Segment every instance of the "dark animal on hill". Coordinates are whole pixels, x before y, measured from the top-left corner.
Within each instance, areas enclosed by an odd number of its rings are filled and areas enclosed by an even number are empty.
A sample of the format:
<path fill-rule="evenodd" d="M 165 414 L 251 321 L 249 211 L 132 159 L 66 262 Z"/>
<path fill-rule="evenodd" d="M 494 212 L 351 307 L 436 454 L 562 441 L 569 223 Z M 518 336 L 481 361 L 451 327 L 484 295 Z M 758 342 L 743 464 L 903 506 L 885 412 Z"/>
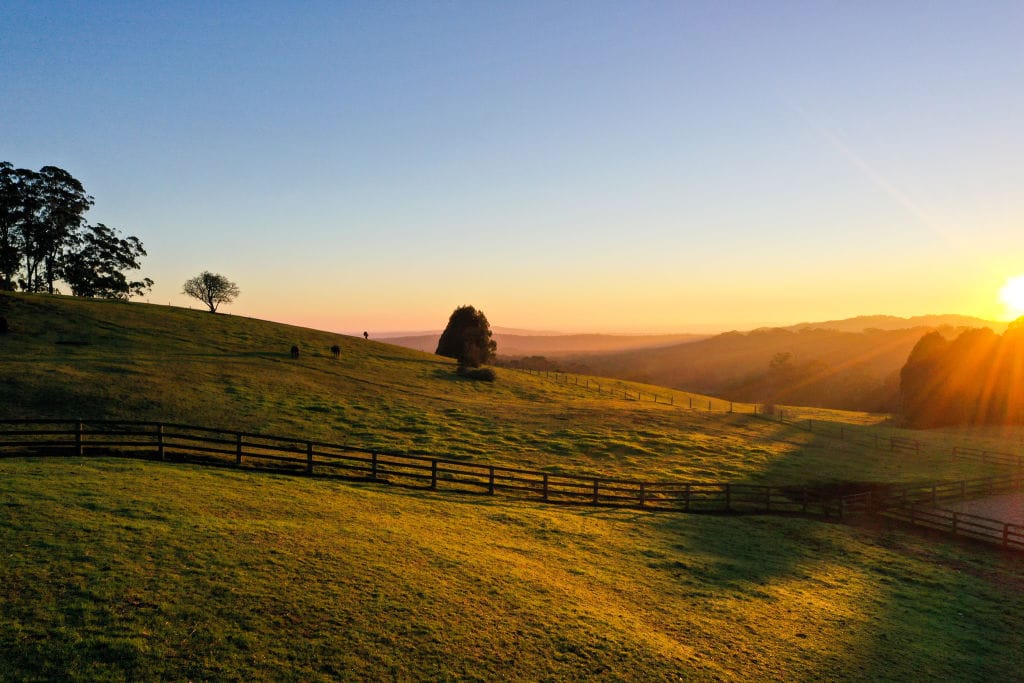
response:
<path fill-rule="evenodd" d="M 295 359 L 299 358 L 299 350 L 298 346 L 294 345 L 291 348 L 291 356 L 294 360 Z"/>
<path fill-rule="evenodd" d="M 340 347 L 336 344 L 330 348 L 333 357 L 336 358 L 336 359 L 340 357 L 340 351 L 341 351 Z"/>

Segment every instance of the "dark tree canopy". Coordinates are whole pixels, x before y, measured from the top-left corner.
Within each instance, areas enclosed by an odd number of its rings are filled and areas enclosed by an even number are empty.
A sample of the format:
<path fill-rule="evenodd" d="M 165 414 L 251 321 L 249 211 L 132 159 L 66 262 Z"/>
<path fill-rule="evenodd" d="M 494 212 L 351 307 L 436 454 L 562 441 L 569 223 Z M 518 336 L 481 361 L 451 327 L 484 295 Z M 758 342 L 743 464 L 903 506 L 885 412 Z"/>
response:
<path fill-rule="evenodd" d="M 199 275 L 186 281 L 183 286 L 183 293 L 201 301 L 208 307 L 211 313 L 215 313 L 219 305 L 233 302 L 236 297 L 240 295 L 240 291 L 237 285 L 221 275 L 205 271 Z"/>
<path fill-rule="evenodd" d="M 497 345 L 493 339 L 489 324 L 483 312 L 477 310 L 472 306 L 460 306 L 452 313 L 447 326 L 440 338 L 435 354 L 456 359 L 461 366 L 478 367 L 493 360 Z"/>
<path fill-rule="evenodd" d="M 116 230 L 100 223 L 86 227 L 85 231 L 76 237 L 76 247 L 64 260 L 61 270 L 61 276 L 76 296 L 116 299 L 127 299 L 134 295 L 142 296 L 152 288 L 153 281 L 148 278 L 138 281 L 129 281 L 122 271 L 139 268 L 139 257 L 147 255 L 142 243 L 135 237 L 120 238 Z"/>
<path fill-rule="evenodd" d="M 903 417 L 909 426 L 924 427 L 976 424 L 990 424 L 999 425 L 1024 423 L 1024 327 L 1013 325 L 1001 336 L 986 328 L 967 330 L 951 342 L 934 332 L 924 336 L 913 349 L 900 373 L 901 383 L 900 388 Z"/>
<path fill-rule="evenodd" d="M 88 226 L 84 215 L 94 203 L 80 182 L 64 169 L 47 165 L 38 171 L 16 168 L 8 162 L 0 162 L 0 290 L 57 293 L 56 281 L 63 280 L 77 296 L 121 298 L 144 294 L 152 284 L 152 280 L 129 281 L 122 271 L 140 268 L 138 259 L 146 253 L 137 237 L 120 238 L 117 231 L 101 224 Z"/>

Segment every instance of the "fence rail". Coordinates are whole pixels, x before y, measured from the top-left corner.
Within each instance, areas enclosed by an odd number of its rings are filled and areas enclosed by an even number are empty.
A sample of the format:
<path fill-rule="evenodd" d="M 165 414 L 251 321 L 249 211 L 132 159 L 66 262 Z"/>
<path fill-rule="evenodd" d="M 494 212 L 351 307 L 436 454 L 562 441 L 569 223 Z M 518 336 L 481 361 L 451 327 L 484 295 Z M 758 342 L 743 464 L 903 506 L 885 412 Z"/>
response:
<path fill-rule="evenodd" d="M 886 517 L 914 525 L 936 530 L 956 536 L 997 544 L 1008 550 L 1024 550 L 1024 526 L 993 519 L 945 509 L 925 509 L 912 506 L 904 508 L 894 508 L 885 512 Z"/>
<path fill-rule="evenodd" d="M 80 456 L 109 454 L 173 461 L 198 461 L 229 466 L 268 469 L 293 473 L 334 475 L 349 479 L 384 482 L 455 491 L 505 495 L 551 502 L 694 512 L 824 514 L 830 507 L 799 488 L 737 483 L 649 482 L 540 471 L 475 463 L 430 456 L 401 454 L 308 440 L 169 423 L 121 421 L 4 420 L 0 422 L 0 451 L 49 455 Z"/>
<path fill-rule="evenodd" d="M 734 483 L 638 481 L 540 471 L 421 455 L 410 455 L 302 439 L 170 423 L 127 421 L 0 420 L 0 452 L 62 456 L 114 455 L 171 461 L 189 461 L 311 475 L 316 474 L 426 488 L 532 499 L 555 503 L 703 513 L 802 514 L 845 517 L 859 513 L 883 513 L 894 518 L 911 513 L 919 520 L 932 520 L 918 506 L 940 504 L 1021 489 L 1022 474 L 934 484 L 893 486 L 841 497 L 817 495 L 807 488 Z M 953 533 L 992 535 L 994 527 L 978 532 L 974 516 L 954 513 Z M 999 531 L 1004 547 L 1024 546 L 1024 531 L 1013 524 Z"/>

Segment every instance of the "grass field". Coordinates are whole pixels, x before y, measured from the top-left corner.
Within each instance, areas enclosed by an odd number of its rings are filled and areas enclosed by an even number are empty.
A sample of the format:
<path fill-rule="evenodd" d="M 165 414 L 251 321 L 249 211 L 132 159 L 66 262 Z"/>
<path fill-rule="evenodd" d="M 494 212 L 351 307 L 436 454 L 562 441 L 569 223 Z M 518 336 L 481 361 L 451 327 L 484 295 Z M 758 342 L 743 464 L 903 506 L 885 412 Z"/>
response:
<path fill-rule="evenodd" d="M 1024 605 L 1019 561 L 886 531 L 869 531 L 799 519 L 734 518 L 552 508 L 272 475 L 123 460 L 0 459 L 0 620 L 0 678 L 62 680 L 594 679 L 615 680 L 729 679 L 734 680 L 1010 680 L 1024 665 Z"/>
<path fill-rule="evenodd" d="M 560 472 L 627 478 L 791 484 L 839 480 L 914 481 L 981 476 L 995 472 L 991 467 L 953 461 L 949 456 L 952 443 L 973 443 L 969 434 L 939 435 L 922 456 L 895 455 L 883 450 L 846 448 L 838 439 L 742 414 L 685 410 L 687 394 L 639 385 L 627 386 L 679 397 L 674 406 L 617 399 L 521 372 L 498 369 L 498 381 L 492 384 L 457 378 L 450 360 L 390 345 L 255 320 L 168 307 L 54 297 L 2 295 L 0 311 L 11 323 L 12 333 L 0 339 L 4 360 L 0 390 L 0 417 L 40 417 L 160 420 L 319 440 L 407 453 L 419 453 Z M 893 429 L 858 413 L 816 410 L 807 415 L 820 424 L 843 424 L 850 434 L 894 433 Z M 332 359 L 328 348 L 336 342 L 342 349 L 340 360 Z M 302 349 L 298 361 L 288 357 L 293 343 Z"/>
<path fill-rule="evenodd" d="M 1024 577 L 1019 558 L 885 529 L 863 529 L 797 518 L 696 516 L 628 510 L 587 510 L 272 474 L 133 460 L 11 457 L 0 462 L 0 680 L 410 680 L 493 679 L 718 680 L 1016 680 L 1024 661 Z M 710 413 L 604 396 L 524 373 L 499 370 L 495 384 L 460 380 L 444 359 L 379 343 L 236 317 L 148 305 L 1 295 L 0 309 L 13 331 L 0 339 L 0 418 L 69 417 L 174 421 L 557 471 L 637 478 L 790 484 L 821 481 L 922 481 L 979 476 L 999 470 L 949 458 L 955 443 L 1019 452 L 1014 434 L 989 431 L 909 432 L 928 445 L 921 455 L 853 447 L 826 435 L 741 414 Z M 805 418 L 865 435 L 903 433 L 881 416 L 815 410 Z M 288 357 L 292 343 L 303 350 L 298 361 Z M 343 350 L 337 361 L 327 349 L 336 342 Z"/>

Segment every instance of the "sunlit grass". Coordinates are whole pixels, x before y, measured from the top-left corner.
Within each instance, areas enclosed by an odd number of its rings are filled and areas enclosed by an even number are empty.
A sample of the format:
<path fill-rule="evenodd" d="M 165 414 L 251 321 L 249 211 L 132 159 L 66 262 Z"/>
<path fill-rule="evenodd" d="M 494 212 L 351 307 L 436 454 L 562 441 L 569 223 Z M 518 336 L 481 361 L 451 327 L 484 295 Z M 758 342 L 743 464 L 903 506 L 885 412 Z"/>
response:
<path fill-rule="evenodd" d="M 628 400 L 528 373 L 499 369 L 496 383 L 479 383 L 456 377 L 451 360 L 366 340 L 237 317 L 151 305 L 79 300 L 61 297 L 3 295 L 0 300 L 13 329 L 4 339 L 0 410 L 1 416 L 163 420 L 318 440 L 407 453 L 419 453 L 560 472 L 646 480 L 743 481 L 786 484 L 838 479 L 912 481 L 979 476 L 997 471 L 993 467 L 953 461 L 947 435 L 910 435 L 930 442 L 921 456 L 852 446 L 834 437 L 842 428 L 844 435 L 883 440 L 896 431 L 880 416 L 815 409 L 785 408 L 787 419 L 811 420 L 819 426 L 814 432 L 753 417 L 752 406 L 736 404 L 730 414 L 728 402 L 635 383 L 615 382 L 630 394 L 673 396 L 673 404 Z M 302 350 L 298 361 L 288 355 L 293 342 Z M 335 360 L 328 349 L 337 343 L 342 356 Z M 702 409 L 709 399 L 715 412 Z M 56 343 L 86 342 L 82 347 Z"/>
<path fill-rule="evenodd" d="M 996 679 L 1024 665 L 1024 611 L 1017 565 L 990 553 L 974 554 L 889 531 L 878 534 L 798 519 L 730 518 L 538 507 L 495 499 L 408 492 L 316 480 L 136 461 L 11 459 L 0 461 L 0 620 L 0 669 L 18 679 L 255 679 L 278 680 L 482 678 L 819 680 L 838 677 L 851 680 Z"/>

